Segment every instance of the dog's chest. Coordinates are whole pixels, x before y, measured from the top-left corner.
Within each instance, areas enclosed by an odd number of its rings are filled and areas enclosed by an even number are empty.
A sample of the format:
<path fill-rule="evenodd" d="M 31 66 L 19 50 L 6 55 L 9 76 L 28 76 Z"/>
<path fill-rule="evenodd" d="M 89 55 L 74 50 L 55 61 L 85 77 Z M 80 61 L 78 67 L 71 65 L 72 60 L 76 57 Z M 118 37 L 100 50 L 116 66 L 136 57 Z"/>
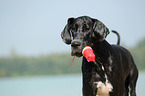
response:
<path fill-rule="evenodd" d="M 102 79 L 106 77 L 106 76 L 109 77 L 111 76 L 113 69 L 113 61 L 111 56 L 109 56 L 107 61 L 103 63 L 102 63 L 98 60 L 99 61 L 95 64 L 96 66 L 96 67 L 94 71 L 95 71 L 94 74 L 95 72 L 95 76 L 97 79 L 101 79 L 102 77 Z M 97 60 L 96 59 L 96 61 L 97 61 Z"/>
<path fill-rule="evenodd" d="M 106 67 L 107 66 L 103 66 L 103 64 L 99 64 L 102 66 L 99 68 L 103 70 L 101 71 L 100 69 L 100 72 L 96 72 L 95 75 L 96 80 L 94 82 L 94 87 L 98 89 L 97 90 L 96 96 L 109 96 L 109 93 L 112 92 L 113 87 L 108 77 L 109 76 L 110 78 L 110 73 L 112 70 L 111 68 L 110 70 L 110 66 Z M 109 72 L 108 72 L 105 70 L 109 70 L 111 71 Z"/>

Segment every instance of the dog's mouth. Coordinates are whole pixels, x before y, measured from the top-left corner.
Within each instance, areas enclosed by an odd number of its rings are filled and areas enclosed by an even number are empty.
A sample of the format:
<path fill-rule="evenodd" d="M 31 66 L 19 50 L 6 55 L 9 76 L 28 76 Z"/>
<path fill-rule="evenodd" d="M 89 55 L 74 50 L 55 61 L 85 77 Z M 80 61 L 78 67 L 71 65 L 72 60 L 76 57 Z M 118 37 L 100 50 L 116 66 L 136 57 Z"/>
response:
<path fill-rule="evenodd" d="M 72 52 L 71 54 L 72 56 L 81 57 L 82 56 L 82 52 Z"/>
<path fill-rule="evenodd" d="M 81 57 L 82 55 L 82 50 L 81 46 L 77 47 L 71 47 L 71 54 L 72 56 Z"/>

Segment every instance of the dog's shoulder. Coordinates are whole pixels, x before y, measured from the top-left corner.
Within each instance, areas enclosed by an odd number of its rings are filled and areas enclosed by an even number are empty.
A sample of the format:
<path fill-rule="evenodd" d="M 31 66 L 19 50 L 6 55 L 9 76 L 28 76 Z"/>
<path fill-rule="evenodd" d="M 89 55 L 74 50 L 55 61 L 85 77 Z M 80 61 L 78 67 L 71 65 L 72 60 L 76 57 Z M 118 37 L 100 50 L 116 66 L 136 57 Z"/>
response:
<path fill-rule="evenodd" d="M 123 55 L 123 56 L 128 55 L 128 56 L 132 54 L 129 52 L 130 51 L 125 48 L 119 45 L 112 45 L 113 50 L 117 53 Z"/>
<path fill-rule="evenodd" d="M 126 50 L 125 48 L 119 45 L 113 45 L 115 44 L 111 45 L 113 49 Z"/>
<path fill-rule="evenodd" d="M 113 49 L 117 50 L 128 51 L 127 49 L 119 45 L 111 45 Z"/>

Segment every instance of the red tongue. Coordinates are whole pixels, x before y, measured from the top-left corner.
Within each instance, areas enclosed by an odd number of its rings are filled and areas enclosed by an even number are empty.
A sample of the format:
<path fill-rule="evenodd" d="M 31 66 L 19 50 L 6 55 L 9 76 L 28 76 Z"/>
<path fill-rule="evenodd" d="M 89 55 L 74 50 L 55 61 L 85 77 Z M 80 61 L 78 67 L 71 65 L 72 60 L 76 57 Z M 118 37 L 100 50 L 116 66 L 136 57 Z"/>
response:
<path fill-rule="evenodd" d="M 90 62 L 95 62 L 95 54 L 93 52 L 92 48 L 90 46 L 86 46 L 83 50 L 82 53 L 85 58 L 86 56 L 87 61 Z"/>
<path fill-rule="evenodd" d="M 74 55 L 73 59 L 69 65 L 66 66 L 69 67 L 73 62 L 75 58 L 75 57 Z"/>

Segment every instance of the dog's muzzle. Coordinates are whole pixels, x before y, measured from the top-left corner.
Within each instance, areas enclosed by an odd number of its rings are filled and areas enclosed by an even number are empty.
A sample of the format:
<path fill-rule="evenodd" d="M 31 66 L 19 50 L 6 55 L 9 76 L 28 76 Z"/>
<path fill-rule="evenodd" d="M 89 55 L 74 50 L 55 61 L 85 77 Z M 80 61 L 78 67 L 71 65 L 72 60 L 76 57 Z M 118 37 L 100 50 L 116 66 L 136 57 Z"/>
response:
<path fill-rule="evenodd" d="M 72 41 L 71 46 L 72 51 L 71 55 L 74 56 L 81 57 L 82 56 L 82 52 L 81 43 L 80 41 Z"/>

